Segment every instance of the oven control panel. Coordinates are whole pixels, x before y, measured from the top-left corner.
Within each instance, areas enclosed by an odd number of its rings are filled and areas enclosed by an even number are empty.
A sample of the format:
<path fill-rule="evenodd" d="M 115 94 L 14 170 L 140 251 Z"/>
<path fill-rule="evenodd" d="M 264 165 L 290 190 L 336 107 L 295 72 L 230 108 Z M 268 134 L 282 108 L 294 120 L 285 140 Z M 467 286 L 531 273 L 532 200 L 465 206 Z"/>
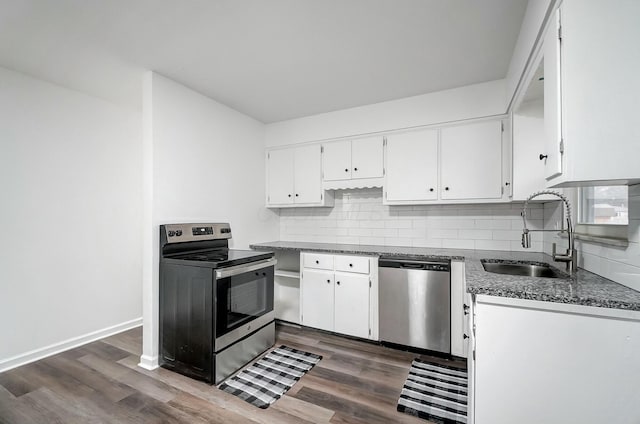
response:
<path fill-rule="evenodd" d="M 202 240 L 231 239 L 231 230 L 228 223 L 214 223 L 212 224 L 168 224 L 161 226 L 161 231 L 164 231 L 167 243 L 172 243 L 193 241 Z"/>
<path fill-rule="evenodd" d="M 205 226 L 201 227 L 192 227 L 192 235 L 195 236 L 200 236 L 213 235 L 214 231 L 212 226 Z"/>

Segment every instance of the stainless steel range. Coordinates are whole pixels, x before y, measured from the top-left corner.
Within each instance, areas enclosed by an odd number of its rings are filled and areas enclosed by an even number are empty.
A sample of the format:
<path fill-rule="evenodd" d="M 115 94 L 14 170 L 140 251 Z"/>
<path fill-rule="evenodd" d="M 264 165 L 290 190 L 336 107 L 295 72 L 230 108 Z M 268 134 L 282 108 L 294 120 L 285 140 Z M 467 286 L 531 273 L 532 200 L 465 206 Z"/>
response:
<path fill-rule="evenodd" d="M 273 253 L 228 249 L 228 241 L 231 237 L 231 230 L 228 224 L 169 224 L 160 226 L 159 310 L 160 314 L 160 365 L 185 375 L 215 384 L 222 381 L 275 343 L 274 300 L 274 270 L 276 262 Z"/>

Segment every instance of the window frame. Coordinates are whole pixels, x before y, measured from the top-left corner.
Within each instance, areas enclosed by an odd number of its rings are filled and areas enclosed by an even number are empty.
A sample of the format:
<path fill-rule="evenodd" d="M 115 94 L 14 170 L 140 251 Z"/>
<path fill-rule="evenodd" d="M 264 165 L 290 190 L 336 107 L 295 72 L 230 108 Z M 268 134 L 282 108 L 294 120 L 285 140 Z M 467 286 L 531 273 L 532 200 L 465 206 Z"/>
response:
<path fill-rule="evenodd" d="M 576 214 L 574 218 L 575 235 L 576 239 L 623 247 L 628 245 L 628 232 L 629 224 L 605 224 L 583 223 L 579 221 L 583 215 L 583 189 L 589 187 L 577 187 L 572 196 L 572 203 L 576 205 Z M 628 198 L 628 187 L 627 189 L 627 200 Z"/>

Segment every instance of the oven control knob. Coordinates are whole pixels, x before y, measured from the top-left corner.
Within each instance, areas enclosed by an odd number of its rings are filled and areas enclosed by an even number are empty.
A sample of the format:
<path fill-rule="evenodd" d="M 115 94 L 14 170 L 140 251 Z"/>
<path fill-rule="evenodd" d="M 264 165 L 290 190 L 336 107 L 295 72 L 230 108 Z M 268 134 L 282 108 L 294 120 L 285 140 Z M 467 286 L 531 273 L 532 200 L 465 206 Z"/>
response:
<path fill-rule="evenodd" d="M 183 234 L 182 231 L 183 230 L 176 230 L 176 231 L 175 235 L 177 236 L 181 236 Z"/>
<path fill-rule="evenodd" d="M 176 235 L 175 231 L 169 231 L 168 234 L 169 237 L 174 237 L 172 236 Z"/>

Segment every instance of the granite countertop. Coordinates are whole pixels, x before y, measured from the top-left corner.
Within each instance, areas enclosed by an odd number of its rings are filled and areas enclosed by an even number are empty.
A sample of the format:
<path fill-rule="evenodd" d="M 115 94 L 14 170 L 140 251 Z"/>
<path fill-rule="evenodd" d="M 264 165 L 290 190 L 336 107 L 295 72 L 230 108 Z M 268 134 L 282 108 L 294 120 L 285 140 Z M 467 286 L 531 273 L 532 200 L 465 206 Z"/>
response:
<path fill-rule="evenodd" d="M 640 292 L 634 290 L 585 270 L 581 269 L 568 278 L 548 278 L 517 276 L 491 273 L 484 270 L 480 260 L 489 259 L 544 262 L 556 266 L 550 255 L 540 253 L 475 250 L 420 248 L 397 246 L 383 246 L 275 241 L 266 243 L 251 244 L 251 248 L 257 250 L 309 251 L 342 254 L 356 254 L 382 256 L 404 256 L 419 259 L 447 259 L 465 262 L 465 274 L 468 293 L 522 299 L 640 311 Z M 563 271 L 564 266 L 555 267 Z"/>

